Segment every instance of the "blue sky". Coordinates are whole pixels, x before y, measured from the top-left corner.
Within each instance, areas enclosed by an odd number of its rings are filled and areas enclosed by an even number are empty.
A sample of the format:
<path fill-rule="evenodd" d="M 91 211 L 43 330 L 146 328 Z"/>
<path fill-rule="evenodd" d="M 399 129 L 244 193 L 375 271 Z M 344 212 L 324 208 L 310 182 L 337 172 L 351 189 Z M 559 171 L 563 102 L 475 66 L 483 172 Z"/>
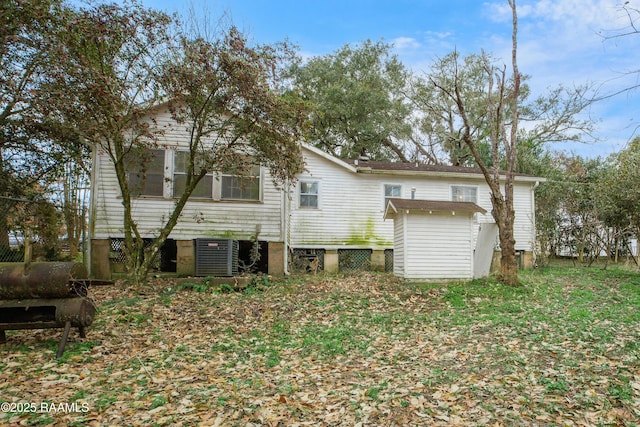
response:
<path fill-rule="evenodd" d="M 194 0 L 188 1 L 142 0 L 145 5 L 187 16 L 190 8 L 198 14 L 208 14 L 214 22 L 224 13 L 252 40 L 259 43 L 271 43 L 287 39 L 297 45 L 303 57 L 329 54 L 348 43 L 355 44 L 367 39 L 384 41 L 394 45 L 394 51 L 406 66 L 417 73 L 425 72 L 434 60 L 456 49 L 464 55 L 486 51 L 501 59 L 510 67 L 511 14 L 506 0 L 485 1 L 473 0 L 324 0 L 320 1 L 288 0 Z M 629 71 L 640 69 L 640 35 L 607 40 L 602 37 L 603 32 L 624 28 L 627 22 L 620 8 L 622 0 L 518 0 L 519 28 L 519 46 L 518 59 L 521 72 L 530 76 L 529 82 L 535 94 L 544 93 L 547 89 L 561 84 L 566 87 L 590 83 L 598 86 L 601 94 L 609 94 L 638 83 L 638 75 L 627 75 Z M 624 147 L 629 139 L 640 134 L 640 92 L 630 92 L 594 104 L 586 114 L 598 122 L 596 136 L 602 141 L 586 144 L 563 144 L 553 147 L 589 157 L 608 154 Z M 630 0 L 631 6 L 640 7 L 640 0 Z"/>

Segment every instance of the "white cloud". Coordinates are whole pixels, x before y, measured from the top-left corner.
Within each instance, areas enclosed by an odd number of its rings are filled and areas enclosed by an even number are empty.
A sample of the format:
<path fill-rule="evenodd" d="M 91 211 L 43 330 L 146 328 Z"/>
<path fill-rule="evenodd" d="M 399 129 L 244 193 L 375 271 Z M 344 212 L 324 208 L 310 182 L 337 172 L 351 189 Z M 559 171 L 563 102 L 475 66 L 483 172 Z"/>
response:
<path fill-rule="evenodd" d="M 607 0 L 530 0 L 517 2 L 517 11 L 519 19 L 529 19 L 560 22 L 564 24 L 577 23 L 580 27 L 591 26 L 600 29 L 611 29 L 617 25 L 626 25 L 626 15 L 621 9 L 622 2 Z M 503 1 L 484 2 L 483 6 L 488 17 L 497 22 L 511 21 L 511 8 Z"/>
<path fill-rule="evenodd" d="M 392 40 L 391 43 L 395 48 L 399 50 L 410 49 L 416 49 L 421 47 L 420 43 L 414 38 L 408 37 L 399 37 Z"/>
<path fill-rule="evenodd" d="M 602 37 L 610 31 L 618 31 L 629 23 L 616 0 L 536 0 L 518 2 L 518 56 L 519 64 L 523 72 L 548 85 L 554 82 L 567 84 L 590 82 L 603 82 L 611 78 L 614 74 L 638 68 L 638 61 L 630 52 L 637 51 L 640 37 L 625 37 L 613 40 Z M 511 10 L 504 0 L 484 3 L 485 14 L 491 18 L 493 22 L 510 26 Z M 511 46 L 510 33 L 504 31 L 504 27 L 500 26 L 501 31 L 489 36 L 490 44 L 495 55 L 508 62 Z"/>

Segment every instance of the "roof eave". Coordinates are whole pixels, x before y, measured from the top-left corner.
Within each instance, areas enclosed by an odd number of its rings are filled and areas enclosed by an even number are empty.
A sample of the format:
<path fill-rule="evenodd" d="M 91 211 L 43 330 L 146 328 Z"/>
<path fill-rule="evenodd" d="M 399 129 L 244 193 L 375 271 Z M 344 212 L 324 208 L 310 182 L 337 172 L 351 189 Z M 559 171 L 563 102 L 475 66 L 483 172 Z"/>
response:
<path fill-rule="evenodd" d="M 360 173 L 371 174 L 390 175 L 413 176 L 423 176 L 449 178 L 485 179 L 483 174 L 479 173 L 447 172 L 443 171 L 423 171 L 401 170 L 393 170 L 373 169 L 370 167 L 357 167 L 357 172 Z M 514 175 L 514 181 L 523 182 L 545 182 L 546 178 L 530 176 Z M 504 180 L 504 175 L 501 175 L 501 179 Z"/>
<path fill-rule="evenodd" d="M 300 144 L 302 148 L 307 150 L 325 159 L 350 171 L 350 172 L 357 173 L 357 169 L 353 166 L 315 147 L 305 142 L 301 142 Z"/>
<path fill-rule="evenodd" d="M 389 201 L 386 207 L 383 215 L 383 219 L 394 218 L 398 212 L 397 208 L 394 205 L 392 201 Z"/>

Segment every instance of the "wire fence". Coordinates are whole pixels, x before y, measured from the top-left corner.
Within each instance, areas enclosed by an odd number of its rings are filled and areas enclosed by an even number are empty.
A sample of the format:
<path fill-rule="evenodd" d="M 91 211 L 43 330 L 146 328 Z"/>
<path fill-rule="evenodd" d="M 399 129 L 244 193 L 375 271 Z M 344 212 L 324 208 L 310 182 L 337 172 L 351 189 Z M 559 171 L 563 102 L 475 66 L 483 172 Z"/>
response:
<path fill-rule="evenodd" d="M 325 270 L 325 255 L 326 251 L 323 249 L 308 249 L 294 248 L 292 251 L 292 256 L 290 260 L 290 268 L 292 272 L 297 273 L 314 273 Z M 373 251 L 370 249 L 340 249 L 337 251 L 338 257 L 338 271 L 341 273 L 354 273 L 364 271 L 371 271 L 374 267 L 372 264 L 372 257 Z M 393 272 L 393 249 L 386 249 L 384 252 L 384 272 Z"/>
<path fill-rule="evenodd" d="M 0 262 L 24 262 L 24 245 L 14 234 L 10 235 L 8 233 L 6 241 L 0 244 Z"/>
<path fill-rule="evenodd" d="M 0 262 L 19 262 L 24 261 L 24 245 L 21 233 L 11 230 L 12 225 L 10 221 L 17 216 L 16 207 L 16 201 L 8 198 L 1 198 L 0 202 L 2 206 L 0 210 Z"/>
<path fill-rule="evenodd" d="M 339 272 L 344 272 L 371 271 L 371 262 L 372 250 L 366 249 L 340 249 L 338 252 L 338 262 L 339 266 L 338 268 Z"/>
<path fill-rule="evenodd" d="M 290 266 L 292 271 L 298 273 L 311 272 L 315 273 L 324 270 L 324 261 L 325 249 L 308 249 L 296 248 L 292 250 L 291 266 Z"/>
<path fill-rule="evenodd" d="M 72 255 L 68 244 L 64 239 L 60 239 L 53 247 L 48 243 L 36 238 L 33 242 L 18 235 L 13 234 L 9 236 L 9 244 L 0 244 L 0 262 L 25 262 L 29 257 L 31 261 L 73 261 L 82 262 L 83 254 L 81 244 L 76 253 Z"/>
<path fill-rule="evenodd" d="M 68 230 L 60 212 L 51 203 L 14 199 L 5 197 L 0 199 L 2 206 L 0 210 L 0 262 L 53 261 L 83 261 L 84 238 L 85 234 L 83 231 L 84 217 L 77 219 L 75 233 L 76 237 L 69 237 Z"/>
<path fill-rule="evenodd" d="M 393 272 L 394 268 L 394 254 L 393 249 L 385 249 L 384 252 L 385 262 L 385 266 L 384 271 L 387 272 Z"/>

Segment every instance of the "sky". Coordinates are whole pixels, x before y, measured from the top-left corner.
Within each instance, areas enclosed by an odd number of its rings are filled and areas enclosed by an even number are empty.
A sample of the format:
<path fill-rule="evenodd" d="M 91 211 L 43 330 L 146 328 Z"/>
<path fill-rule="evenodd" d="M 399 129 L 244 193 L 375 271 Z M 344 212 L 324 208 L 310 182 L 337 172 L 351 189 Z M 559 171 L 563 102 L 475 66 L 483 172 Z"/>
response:
<path fill-rule="evenodd" d="M 483 50 L 497 58 L 510 69 L 511 39 L 511 11 L 506 0 L 483 1 L 478 0 L 217 0 L 141 0 L 146 6 L 188 16 L 190 10 L 215 22 L 224 14 L 255 43 L 272 43 L 287 40 L 298 46 L 302 58 L 331 54 L 346 44 L 356 45 L 365 40 L 382 41 L 393 45 L 393 51 L 407 68 L 418 74 L 427 72 L 434 61 L 455 50 L 464 55 L 479 53 Z M 613 38 L 605 37 L 628 29 L 628 19 L 620 7 L 624 0 L 517 0 L 519 25 L 518 40 L 518 63 L 521 73 L 528 75 L 533 96 L 544 93 L 560 85 L 570 88 L 587 84 L 597 89 L 598 96 L 607 96 L 637 84 L 640 74 L 631 72 L 640 69 L 640 34 Z M 629 140 L 640 134 L 640 91 L 627 91 L 595 103 L 583 114 L 596 121 L 595 141 L 583 144 L 569 143 L 555 145 L 552 149 L 561 150 L 587 157 L 605 156 L 624 148 Z M 640 8 L 640 0 L 629 0 L 628 5 Z"/>

